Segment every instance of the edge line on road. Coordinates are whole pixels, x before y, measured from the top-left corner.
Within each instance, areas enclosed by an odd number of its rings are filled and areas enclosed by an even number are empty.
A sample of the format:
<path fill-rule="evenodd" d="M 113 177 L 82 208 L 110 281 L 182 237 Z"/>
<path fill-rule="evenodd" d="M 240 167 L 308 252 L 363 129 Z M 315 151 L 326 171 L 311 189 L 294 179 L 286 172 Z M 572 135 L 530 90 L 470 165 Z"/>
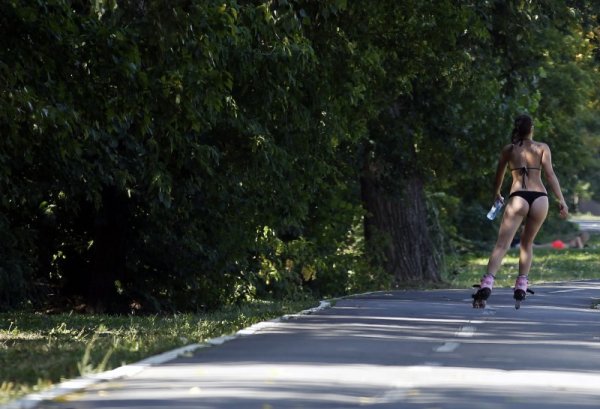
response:
<path fill-rule="evenodd" d="M 165 363 L 194 352 L 202 348 L 221 345 L 229 341 L 245 336 L 252 335 L 263 329 L 283 321 L 302 316 L 310 315 L 331 307 L 331 301 L 320 300 L 319 306 L 301 311 L 295 314 L 288 314 L 271 320 L 260 322 L 238 331 L 234 334 L 209 339 L 201 343 L 192 344 L 177 348 L 163 353 L 148 357 L 137 362 L 121 366 L 114 369 L 94 374 L 87 375 L 61 382 L 44 391 L 31 394 L 0 406 L 0 409 L 33 409 L 43 402 L 55 400 L 59 398 L 88 388 L 99 383 L 133 376 L 141 372 L 148 367 Z"/>

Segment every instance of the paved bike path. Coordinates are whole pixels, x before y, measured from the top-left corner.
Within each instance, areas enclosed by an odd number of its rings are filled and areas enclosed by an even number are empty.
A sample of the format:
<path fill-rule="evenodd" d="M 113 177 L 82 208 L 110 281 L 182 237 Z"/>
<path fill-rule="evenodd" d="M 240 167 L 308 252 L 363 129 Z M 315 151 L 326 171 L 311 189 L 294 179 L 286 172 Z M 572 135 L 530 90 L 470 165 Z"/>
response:
<path fill-rule="evenodd" d="M 198 408 L 264 409 L 297 408 L 419 408 L 426 409 L 537 408 L 600 408 L 600 311 L 589 308 L 594 299 L 600 299 L 600 281 L 585 281 L 535 287 L 536 294 L 527 298 L 520 310 L 515 310 L 510 289 L 495 289 L 485 310 L 475 310 L 470 307 L 469 292 L 464 290 L 409 291 L 381 292 L 340 300 L 332 307 L 314 314 L 266 325 L 255 334 L 238 338 L 215 347 L 201 349 L 192 355 L 149 368 L 131 377 L 95 385 L 83 392 L 69 395 L 56 401 L 42 403 L 39 408 L 58 409 L 79 408 Z"/>

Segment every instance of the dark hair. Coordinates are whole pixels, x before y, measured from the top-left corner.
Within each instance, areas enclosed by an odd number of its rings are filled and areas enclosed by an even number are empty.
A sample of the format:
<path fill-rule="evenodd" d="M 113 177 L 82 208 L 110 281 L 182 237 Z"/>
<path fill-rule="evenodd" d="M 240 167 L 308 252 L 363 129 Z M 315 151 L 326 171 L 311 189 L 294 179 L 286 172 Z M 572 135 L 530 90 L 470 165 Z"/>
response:
<path fill-rule="evenodd" d="M 511 136 L 511 141 L 513 145 L 519 143 L 521 146 L 524 138 L 529 135 L 533 127 L 533 121 L 531 117 L 525 114 L 522 114 L 517 117 L 514 122 L 514 125 Z"/>

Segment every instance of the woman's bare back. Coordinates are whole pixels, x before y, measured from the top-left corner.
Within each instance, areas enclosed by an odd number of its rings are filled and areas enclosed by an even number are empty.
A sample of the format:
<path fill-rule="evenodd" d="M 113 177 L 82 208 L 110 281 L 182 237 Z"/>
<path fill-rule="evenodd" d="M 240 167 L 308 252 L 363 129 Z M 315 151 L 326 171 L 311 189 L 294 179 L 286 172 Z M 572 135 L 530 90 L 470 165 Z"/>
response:
<path fill-rule="evenodd" d="M 544 156 L 548 145 L 530 140 L 525 140 L 521 143 L 508 145 L 504 148 L 507 155 L 508 166 L 511 172 L 512 178 L 511 193 L 520 190 L 546 192 L 546 189 L 542 181 L 541 176 Z"/>

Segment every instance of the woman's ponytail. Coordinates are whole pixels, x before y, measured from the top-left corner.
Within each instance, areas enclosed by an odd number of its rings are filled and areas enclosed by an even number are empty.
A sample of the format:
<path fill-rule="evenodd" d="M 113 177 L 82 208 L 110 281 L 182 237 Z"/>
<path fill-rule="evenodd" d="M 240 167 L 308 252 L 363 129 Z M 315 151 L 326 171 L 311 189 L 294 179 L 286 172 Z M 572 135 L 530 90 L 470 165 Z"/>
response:
<path fill-rule="evenodd" d="M 520 142 L 522 143 L 522 139 L 519 136 L 518 128 L 515 126 L 512 131 L 511 136 L 511 142 L 514 146 L 515 145 Z"/>
<path fill-rule="evenodd" d="M 530 134 L 533 126 L 533 121 L 531 117 L 525 114 L 522 114 L 517 117 L 514 122 L 514 126 L 511 135 L 511 143 L 514 145 L 518 144 L 521 146 L 525 137 Z"/>

